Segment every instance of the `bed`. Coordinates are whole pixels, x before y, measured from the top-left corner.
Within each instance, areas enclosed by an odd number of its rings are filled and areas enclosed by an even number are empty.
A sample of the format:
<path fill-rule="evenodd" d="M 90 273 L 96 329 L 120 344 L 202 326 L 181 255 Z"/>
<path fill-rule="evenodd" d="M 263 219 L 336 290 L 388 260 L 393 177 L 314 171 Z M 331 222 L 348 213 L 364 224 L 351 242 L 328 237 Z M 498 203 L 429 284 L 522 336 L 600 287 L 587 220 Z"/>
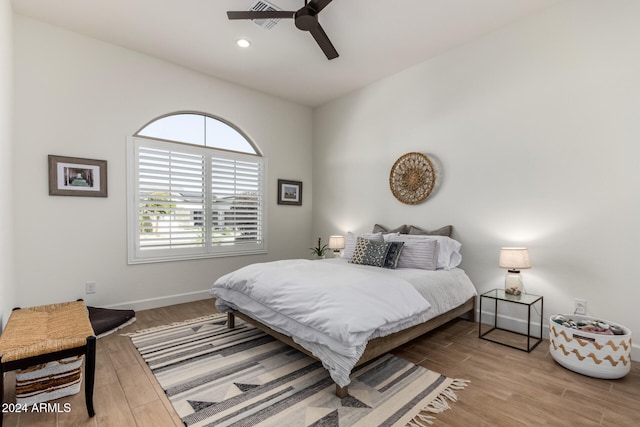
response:
<path fill-rule="evenodd" d="M 346 397 L 352 369 L 426 333 L 460 316 L 475 320 L 475 304 L 476 290 L 466 273 L 457 266 L 461 260 L 459 243 L 447 237 L 413 237 L 376 233 L 372 235 L 348 236 L 344 257 L 324 260 L 284 260 L 249 265 L 217 279 L 211 289 L 218 310 L 228 313 L 229 327 L 233 328 L 236 316 L 295 348 L 320 360 L 336 384 L 336 395 Z"/>

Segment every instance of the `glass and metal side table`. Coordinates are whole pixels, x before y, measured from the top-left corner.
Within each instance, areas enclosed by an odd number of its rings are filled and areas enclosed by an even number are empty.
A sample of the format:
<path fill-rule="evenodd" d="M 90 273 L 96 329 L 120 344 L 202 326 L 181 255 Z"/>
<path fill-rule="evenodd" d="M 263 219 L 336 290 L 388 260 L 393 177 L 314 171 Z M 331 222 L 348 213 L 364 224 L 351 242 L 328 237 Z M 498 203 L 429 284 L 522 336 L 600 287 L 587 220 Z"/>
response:
<path fill-rule="evenodd" d="M 542 342 L 543 320 L 543 296 L 528 294 L 523 294 L 516 296 L 508 294 L 502 289 L 494 289 L 480 295 L 480 301 L 479 308 L 480 312 L 479 333 L 480 338 L 523 351 L 530 352 L 538 346 Z M 517 304 L 527 306 L 527 332 L 526 334 L 502 327 L 498 327 L 498 308 L 505 304 Z M 526 348 L 519 347 L 487 336 L 492 332 L 497 330 L 504 331 L 526 337 L 527 341 Z M 486 299 L 493 300 L 494 304 L 493 321 L 491 328 L 483 332 L 482 314 L 483 300 Z M 539 307 L 539 336 L 532 335 L 532 309 L 537 312 L 536 303 Z"/>

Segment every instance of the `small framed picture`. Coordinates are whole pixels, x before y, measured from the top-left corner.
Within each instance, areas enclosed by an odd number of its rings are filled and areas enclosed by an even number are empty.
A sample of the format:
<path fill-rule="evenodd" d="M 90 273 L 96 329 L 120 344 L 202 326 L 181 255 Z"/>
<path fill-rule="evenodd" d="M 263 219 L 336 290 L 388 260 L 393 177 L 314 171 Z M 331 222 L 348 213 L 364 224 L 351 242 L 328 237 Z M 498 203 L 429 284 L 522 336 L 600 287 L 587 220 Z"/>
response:
<path fill-rule="evenodd" d="M 68 196 L 103 197 L 107 197 L 107 161 L 52 155 L 48 155 L 49 171 L 49 195 Z"/>
<path fill-rule="evenodd" d="M 293 205 L 302 206 L 302 182 L 298 181 L 294 181 L 281 179 L 278 179 L 278 204 L 287 205 Z"/>

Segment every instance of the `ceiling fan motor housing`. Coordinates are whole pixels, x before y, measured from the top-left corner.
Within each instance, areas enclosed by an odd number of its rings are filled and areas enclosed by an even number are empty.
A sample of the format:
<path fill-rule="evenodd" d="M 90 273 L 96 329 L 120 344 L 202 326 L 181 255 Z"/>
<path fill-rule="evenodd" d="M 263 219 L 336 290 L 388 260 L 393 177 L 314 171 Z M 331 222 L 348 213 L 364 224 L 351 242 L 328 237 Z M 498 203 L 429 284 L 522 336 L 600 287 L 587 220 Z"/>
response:
<path fill-rule="evenodd" d="M 305 31 L 310 31 L 314 29 L 318 26 L 318 22 L 317 13 L 312 9 L 308 7 L 304 7 L 297 11 L 294 16 L 295 22 L 295 26 L 299 29 Z"/>

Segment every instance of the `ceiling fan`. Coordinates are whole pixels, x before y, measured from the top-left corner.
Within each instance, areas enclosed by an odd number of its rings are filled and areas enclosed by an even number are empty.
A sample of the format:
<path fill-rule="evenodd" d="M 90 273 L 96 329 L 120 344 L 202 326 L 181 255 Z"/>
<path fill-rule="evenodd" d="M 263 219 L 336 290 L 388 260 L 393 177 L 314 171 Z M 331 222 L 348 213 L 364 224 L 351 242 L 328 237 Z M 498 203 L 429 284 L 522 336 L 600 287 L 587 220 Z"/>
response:
<path fill-rule="evenodd" d="M 271 19 L 293 18 L 296 27 L 301 30 L 310 32 L 313 37 L 326 56 L 330 60 L 340 56 L 318 21 L 318 14 L 333 0 L 312 0 L 308 2 L 305 0 L 305 5 L 297 11 L 227 11 L 228 19 L 233 20 L 248 19 L 252 20 Z"/>

